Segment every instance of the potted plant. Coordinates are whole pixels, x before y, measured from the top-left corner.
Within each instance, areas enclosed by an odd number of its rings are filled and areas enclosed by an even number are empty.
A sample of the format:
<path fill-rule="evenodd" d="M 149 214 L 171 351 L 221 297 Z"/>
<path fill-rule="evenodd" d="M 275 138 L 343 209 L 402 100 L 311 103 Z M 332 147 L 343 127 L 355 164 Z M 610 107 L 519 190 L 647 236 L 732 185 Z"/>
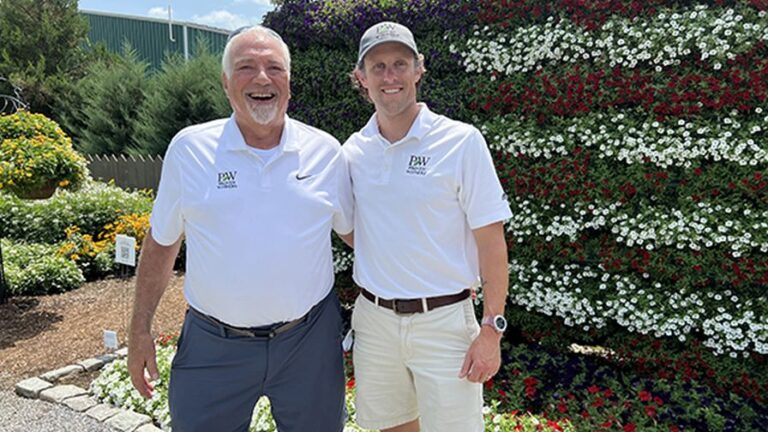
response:
<path fill-rule="evenodd" d="M 87 169 L 85 159 L 73 149 L 71 140 L 61 129 L 57 123 L 40 114 L 35 114 L 22 110 L 13 114 L 0 116 L 0 191 L 8 191 L 22 198 L 33 199 L 42 199 L 50 197 L 58 187 L 72 189 L 78 188 L 86 178 Z"/>

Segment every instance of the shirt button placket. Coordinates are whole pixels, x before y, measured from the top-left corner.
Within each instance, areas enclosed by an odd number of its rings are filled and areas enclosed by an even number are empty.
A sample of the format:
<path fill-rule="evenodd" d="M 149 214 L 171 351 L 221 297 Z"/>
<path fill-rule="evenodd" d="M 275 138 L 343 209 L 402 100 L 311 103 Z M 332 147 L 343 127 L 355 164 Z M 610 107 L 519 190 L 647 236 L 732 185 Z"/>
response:
<path fill-rule="evenodd" d="M 389 183 L 391 176 L 392 163 L 393 155 L 393 150 L 392 146 L 385 149 L 384 154 L 381 175 L 381 183 L 384 184 Z"/>

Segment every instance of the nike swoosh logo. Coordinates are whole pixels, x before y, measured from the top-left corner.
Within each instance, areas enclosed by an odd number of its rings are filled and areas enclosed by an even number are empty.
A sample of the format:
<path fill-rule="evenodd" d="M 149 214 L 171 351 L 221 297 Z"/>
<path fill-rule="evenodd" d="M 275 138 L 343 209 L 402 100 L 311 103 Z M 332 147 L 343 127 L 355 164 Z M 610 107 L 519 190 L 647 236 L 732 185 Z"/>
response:
<path fill-rule="evenodd" d="M 298 180 L 303 180 L 308 178 L 312 176 L 312 174 L 301 176 L 298 173 L 296 176 L 297 181 Z"/>

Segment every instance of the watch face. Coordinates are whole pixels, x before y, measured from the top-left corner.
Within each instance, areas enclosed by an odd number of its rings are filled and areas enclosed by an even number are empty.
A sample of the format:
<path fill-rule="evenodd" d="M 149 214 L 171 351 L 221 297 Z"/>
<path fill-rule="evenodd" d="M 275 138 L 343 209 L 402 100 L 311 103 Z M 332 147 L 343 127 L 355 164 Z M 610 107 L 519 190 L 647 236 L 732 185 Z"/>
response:
<path fill-rule="evenodd" d="M 502 332 L 506 330 L 507 325 L 507 321 L 506 320 L 503 316 L 499 315 L 494 318 L 494 326 L 497 330 Z"/>

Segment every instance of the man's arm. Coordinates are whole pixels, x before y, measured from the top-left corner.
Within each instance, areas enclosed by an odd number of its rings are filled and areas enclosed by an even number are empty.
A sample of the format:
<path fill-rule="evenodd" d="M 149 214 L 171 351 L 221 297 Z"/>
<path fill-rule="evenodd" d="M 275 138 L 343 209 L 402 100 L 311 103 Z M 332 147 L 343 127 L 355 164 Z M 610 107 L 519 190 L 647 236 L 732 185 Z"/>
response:
<path fill-rule="evenodd" d="M 507 248 L 502 221 L 473 230 L 473 235 L 477 243 L 480 272 L 483 289 L 483 316 L 503 315 L 507 296 L 509 276 L 508 265 Z M 459 376 L 473 382 L 484 382 L 498 372 L 501 363 L 500 346 L 501 336 L 493 329 L 487 326 L 482 326 L 479 336 L 474 340 L 467 353 Z"/>
<path fill-rule="evenodd" d="M 354 249 L 354 231 L 344 235 L 338 235 L 344 242 L 344 243 L 348 245 L 349 247 Z"/>
<path fill-rule="evenodd" d="M 169 246 L 162 246 L 153 239 L 150 229 L 146 236 L 142 246 L 137 274 L 133 311 L 129 333 L 128 356 L 128 369 L 133 385 L 143 397 L 148 398 L 152 395 L 153 386 L 145 376 L 145 369 L 152 380 L 159 379 L 157 368 L 154 341 L 150 331 L 154 314 L 161 298 L 169 282 L 175 260 L 180 248 L 181 238 Z"/>

